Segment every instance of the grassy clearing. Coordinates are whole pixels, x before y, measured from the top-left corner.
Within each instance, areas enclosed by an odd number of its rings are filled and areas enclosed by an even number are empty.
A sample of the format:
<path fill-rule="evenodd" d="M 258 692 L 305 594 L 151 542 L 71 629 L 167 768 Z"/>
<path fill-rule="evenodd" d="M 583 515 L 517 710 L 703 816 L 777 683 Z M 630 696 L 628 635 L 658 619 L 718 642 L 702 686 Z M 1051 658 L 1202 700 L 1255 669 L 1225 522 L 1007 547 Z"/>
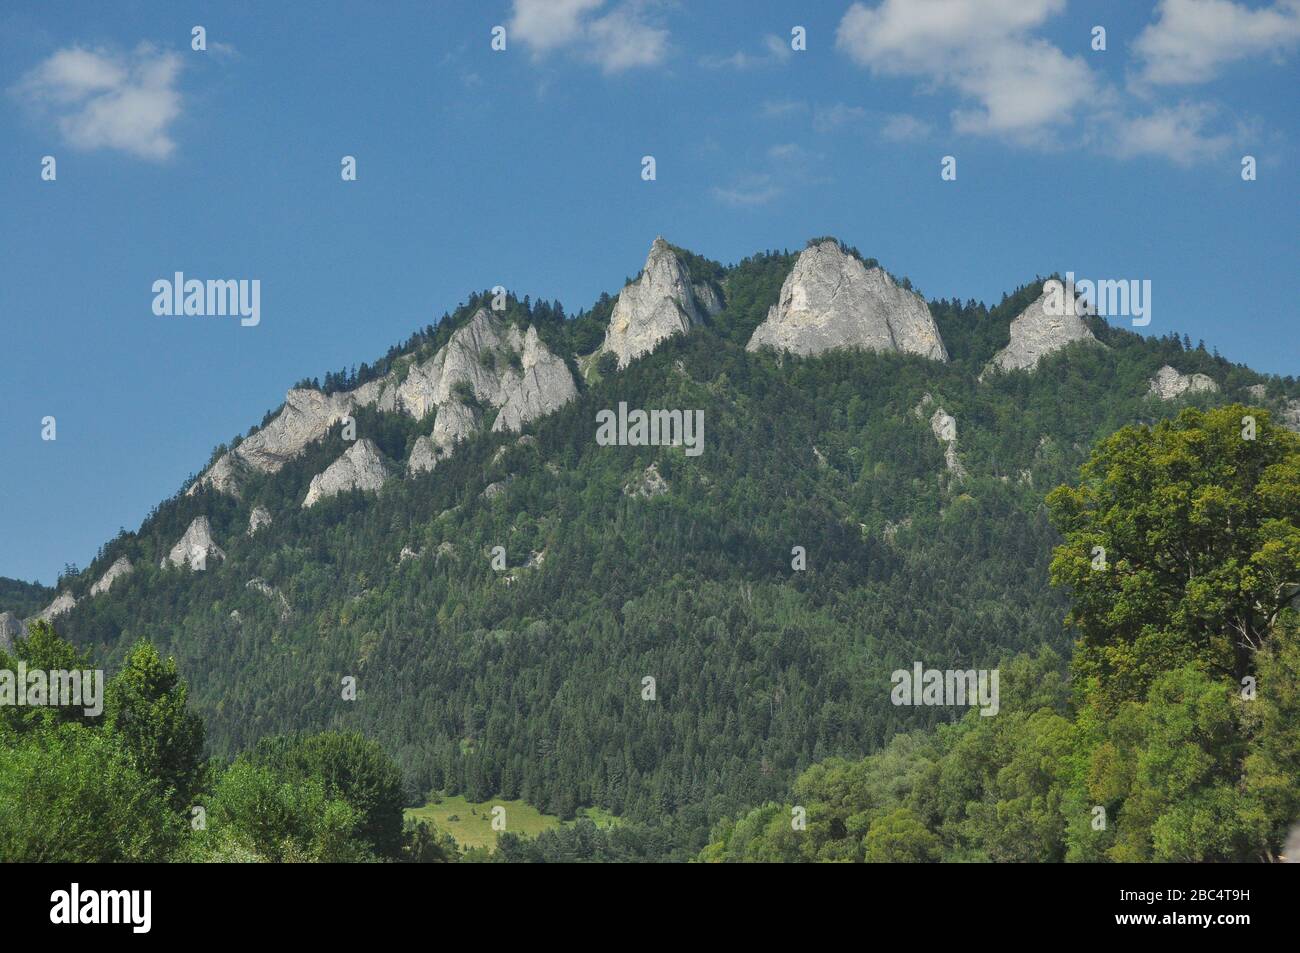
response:
<path fill-rule="evenodd" d="M 406 813 L 409 818 L 428 821 L 441 831 L 449 833 L 462 848 L 482 847 L 495 848 L 498 832 L 492 829 L 492 808 L 499 806 L 505 808 L 505 829 L 510 832 L 531 837 L 564 824 L 559 817 L 545 814 L 523 801 L 488 800 L 481 802 L 471 802 L 462 796 L 447 796 L 418 808 L 407 808 Z M 579 810 L 579 817 L 589 819 L 601 827 L 608 827 L 618 822 L 616 816 L 596 808 Z"/>

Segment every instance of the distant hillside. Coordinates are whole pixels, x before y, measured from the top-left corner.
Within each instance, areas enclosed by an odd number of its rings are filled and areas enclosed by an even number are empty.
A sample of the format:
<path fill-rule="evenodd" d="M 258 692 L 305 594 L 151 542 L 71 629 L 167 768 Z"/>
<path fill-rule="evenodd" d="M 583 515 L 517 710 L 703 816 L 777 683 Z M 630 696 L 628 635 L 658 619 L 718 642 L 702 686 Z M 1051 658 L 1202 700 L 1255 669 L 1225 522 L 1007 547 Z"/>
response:
<path fill-rule="evenodd" d="M 161 503 L 137 531 L 120 536 L 67 588 L 81 601 L 55 621 L 62 634 L 116 662 L 140 636 L 177 658 L 217 754 L 234 754 L 271 732 L 347 726 L 379 739 L 401 764 L 412 804 L 434 789 L 471 799 L 521 799 L 568 820 L 584 805 L 672 829 L 670 852 L 698 852 L 712 824 L 746 807 L 783 798 L 799 771 L 830 756 L 862 757 L 899 733 L 953 719 L 945 708 L 894 707 L 880 685 L 913 660 L 973 667 L 1044 646 L 1068 656 L 1064 595 L 1046 584 L 1051 548 L 1060 541 L 1042 506 L 1045 493 L 1072 477 L 1094 443 L 1124 425 L 1234 401 L 1284 415 L 1300 393 L 1293 379 L 1268 378 L 1169 336 L 1146 339 L 1090 318 L 1099 346 L 1069 345 L 1046 356 L 1035 370 L 978 377 L 1009 338 L 1008 324 L 1041 294 L 1039 280 L 994 305 L 929 301 L 950 360 L 850 348 L 806 357 L 745 348 L 781 297 L 796 256 L 774 251 L 723 269 L 694 257 L 642 279 L 634 303 L 664 293 L 660 273 L 696 284 L 679 333 L 638 339 L 645 352 L 621 371 L 599 358 L 616 299 L 606 296 L 574 320 L 558 305 L 511 298 L 501 319 L 470 316 L 488 302 L 484 295 L 363 372 L 327 375 L 328 397 L 373 447 L 377 493 L 346 489 L 304 508 L 312 482 L 329 469 L 333 485 L 348 486 L 344 418 L 316 419 L 320 436 L 290 444 L 300 417 L 280 421 L 273 465 L 262 437 L 224 493 L 213 480 Z M 597 445 L 596 413 L 620 406 L 703 411 L 704 453 L 690 457 L 679 447 Z M 572 373 L 573 394 L 507 428 L 493 425 L 515 405 L 530 409 L 531 356 L 512 345 L 532 326 L 551 374 Z M 1165 365 L 1210 377 L 1218 389 L 1159 400 L 1150 381 Z M 453 410 L 464 427 L 418 470 L 412 463 Z M 184 551 L 158 567 L 205 517 L 202 572 Z M 136 568 L 98 596 L 89 589 L 122 556 Z M 912 294 L 875 274 L 863 287 Z M 356 679 L 356 700 L 342 697 L 346 678 Z"/>

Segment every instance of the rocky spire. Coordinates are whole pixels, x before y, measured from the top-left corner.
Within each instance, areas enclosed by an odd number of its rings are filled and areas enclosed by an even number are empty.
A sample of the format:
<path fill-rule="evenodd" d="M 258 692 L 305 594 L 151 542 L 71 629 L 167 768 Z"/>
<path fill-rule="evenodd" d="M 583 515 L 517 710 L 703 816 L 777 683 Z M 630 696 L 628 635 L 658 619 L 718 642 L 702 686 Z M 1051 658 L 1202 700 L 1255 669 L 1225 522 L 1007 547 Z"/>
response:
<path fill-rule="evenodd" d="M 716 292 L 707 284 L 693 285 L 685 264 L 662 237 L 657 237 L 652 245 L 641 276 L 621 291 L 614 307 L 601 351 L 616 354 L 620 369 L 639 356 L 651 352 L 663 340 L 675 334 L 684 333 L 721 307 Z"/>
<path fill-rule="evenodd" d="M 378 491 L 391 475 L 388 463 L 374 442 L 367 438 L 361 438 L 323 472 L 312 479 L 303 507 L 311 507 L 318 501 L 348 490 Z"/>
<path fill-rule="evenodd" d="M 1012 321 L 1010 327 L 1010 343 L 996 355 L 981 375 L 981 381 L 994 367 L 1006 371 L 1021 369 L 1033 370 L 1042 358 L 1076 341 L 1085 341 L 1101 346 L 1085 323 L 1070 306 L 1073 296 L 1066 293 L 1062 282 L 1053 279 L 1044 283 L 1042 295 Z"/>
<path fill-rule="evenodd" d="M 207 516 L 199 516 L 194 519 L 182 537 L 161 562 L 161 567 L 186 565 L 192 571 L 204 571 L 212 560 L 225 560 L 226 554 L 213 541 L 209 522 Z"/>
<path fill-rule="evenodd" d="M 783 285 L 777 305 L 772 306 L 765 321 L 754 331 L 747 348 L 752 351 L 764 346 L 804 355 L 813 355 L 837 348 L 859 348 L 872 351 L 913 353 L 946 363 L 948 356 L 927 305 L 919 295 L 898 286 L 881 267 L 867 268 L 859 259 L 843 250 L 837 241 L 827 239 L 810 246 L 801 253 Z"/>

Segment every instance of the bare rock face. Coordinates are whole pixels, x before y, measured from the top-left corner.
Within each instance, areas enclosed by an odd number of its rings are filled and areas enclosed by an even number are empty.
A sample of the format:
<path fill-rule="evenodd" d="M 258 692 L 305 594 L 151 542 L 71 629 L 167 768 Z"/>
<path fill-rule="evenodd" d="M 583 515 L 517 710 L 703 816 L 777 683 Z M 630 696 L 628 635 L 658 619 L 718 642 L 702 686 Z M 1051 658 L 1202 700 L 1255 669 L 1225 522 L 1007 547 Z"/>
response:
<path fill-rule="evenodd" d="M 265 508 L 261 506 L 256 506 L 250 514 L 249 523 L 246 534 L 250 537 L 254 536 L 261 528 L 271 525 L 273 521 L 270 512 Z"/>
<path fill-rule="evenodd" d="M 1160 368 L 1150 382 L 1149 394 L 1163 400 L 1175 399 L 1185 393 L 1218 392 L 1220 388 L 1214 380 L 1206 375 L 1198 373 L 1187 375 L 1181 373 L 1171 366 L 1165 365 Z"/>
<path fill-rule="evenodd" d="M 482 430 L 482 414 L 476 405 L 499 408 L 492 430 L 499 432 L 517 430 L 534 419 L 549 414 L 577 396 L 577 387 L 565 361 L 547 348 L 532 325 L 526 332 L 481 307 L 467 324 L 456 331 L 445 346 L 428 362 L 411 367 L 402 383 L 380 393 L 380 410 L 391 397 L 393 408 L 419 418 L 436 409 L 432 435 L 414 445 L 406 467 L 411 474 L 429 471 L 441 460 L 451 455 L 456 444 Z"/>
<path fill-rule="evenodd" d="M 932 432 L 939 441 L 945 444 L 945 466 L 955 479 L 960 480 L 964 478 L 966 473 L 957 454 L 957 439 L 956 420 L 940 406 L 929 419 Z"/>
<path fill-rule="evenodd" d="M 36 620 L 51 622 L 59 616 L 68 612 L 77 605 L 78 600 L 69 592 L 62 592 L 43 610 L 27 621 L 30 622 Z"/>
<path fill-rule="evenodd" d="M 1022 369 L 1032 370 L 1042 358 L 1076 341 L 1086 341 L 1101 346 L 1082 319 L 1070 309 L 1062 282 L 1053 279 L 1046 282 L 1041 296 L 1013 320 L 1010 326 L 1010 342 L 1007 347 L 998 352 L 981 375 L 982 381 L 992 367 L 1007 371 Z"/>
<path fill-rule="evenodd" d="M 436 466 L 440 459 L 438 449 L 429 436 L 419 436 L 412 446 L 407 463 L 408 474 L 412 476 L 433 470 Z"/>
<path fill-rule="evenodd" d="M 867 268 L 859 259 L 843 250 L 835 240 L 825 240 L 803 250 L 782 287 L 778 303 L 771 308 L 765 321 L 755 331 L 746 348 L 752 351 L 767 346 L 803 355 L 814 355 L 838 348 L 857 348 L 874 351 L 915 353 L 942 362 L 949 360 L 936 325 L 922 297 L 897 285 L 882 268 Z"/>
<path fill-rule="evenodd" d="M 1262 400 L 1266 398 L 1267 394 L 1267 386 L 1263 384 L 1256 384 L 1246 387 L 1245 389 L 1250 398 L 1254 400 Z"/>
<path fill-rule="evenodd" d="M 271 422 L 218 459 L 189 490 L 190 494 L 207 485 L 238 498 L 242 476 L 249 470 L 273 474 L 360 407 L 374 407 L 383 412 L 404 413 L 417 418 L 436 412 L 431 445 L 420 444 L 420 456 L 407 464 L 410 472 L 422 472 L 450 453 L 456 442 L 479 432 L 483 414 L 468 403 L 500 409 L 493 430 L 517 430 L 530 421 L 551 412 L 576 397 L 577 387 L 565 361 L 547 348 L 532 325 L 525 332 L 483 307 L 431 358 L 423 363 L 412 363 L 350 391 L 328 395 L 315 389 L 294 389 L 287 394 L 285 406 Z"/>
<path fill-rule="evenodd" d="M 263 428 L 245 439 L 235 448 L 222 456 L 189 490 L 192 495 L 200 486 L 209 485 L 222 492 L 238 497 L 241 470 L 247 468 L 264 473 L 275 473 L 312 443 L 324 436 L 333 425 L 352 413 L 356 406 L 355 397 L 349 393 L 326 394 L 315 389 L 292 389 L 286 395 L 285 405 L 277 416 Z"/>
<path fill-rule="evenodd" d="M 623 491 L 626 496 L 649 499 L 668 493 L 670 489 L 669 483 L 660 473 L 656 463 L 652 463 L 644 472 L 624 486 Z"/>
<path fill-rule="evenodd" d="M 135 567 L 127 557 L 121 557 L 113 563 L 100 579 L 90 588 L 89 593 L 92 597 L 109 591 L 116 580 L 131 573 Z"/>
<path fill-rule="evenodd" d="M 7 651 L 13 649 L 13 640 L 25 634 L 25 628 L 22 622 L 11 611 L 0 612 L 0 648 Z"/>
<path fill-rule="evenodd" d="M 308 508 L 321 500 L 345 491 L 356 489 L 373 492 L 378 491 L 391 475 L 389 464 L 373 441 L 366 437 L 358 440 L 323 472 L 312 478 L 303 507 Z"/>
<path fill-rule="evenodd" d="M 456 443 L 469 438 L 480 430 L 482 414 L 475 408 L 466 405 L 455 399 L 438 407 L 431 438 L 433 443 L 444 455 L 450 455 Z"/>
<path fill-rule="evenodd" d="M 653 350 L 663 340 L 675 334 L 687 332 L 706 315 L 720 309 L 720 302 L 712 287 L 701 285 L 698 289 L 692 285 L 687 268 L 661 236 L 653 242 L 641 276 L 622 290 L 615 304 L 601 351 L 616 354 L 619 368 L 626 367 L 630 361 Z M 697 300 L 697 292 L 703 300 Z"/>
<path fill-rule="evenodd" d="M 507 431 L 519 431 L 527 423 L 549 413 L 576 397 L 577 391 L 572 375 L 563 359 L 553 353 L 540 341 L 535 326 L 530 326 L 524 336 L 519 368 L 510 367 L 502 374 L 500 392 L 497 402 L 500 410 L 492 428 L 494 432 Z"/>
<path fill-rule="evenodd" d="M 182 537 L 161 562 L 161 568 L 186 565 L 192 571 L 204 571 L 211 560 L 215 559 L 224 560 L 227 556 L 213 541 L 209 522 L 206 516 L 199 516 L 194 519 Z"/>

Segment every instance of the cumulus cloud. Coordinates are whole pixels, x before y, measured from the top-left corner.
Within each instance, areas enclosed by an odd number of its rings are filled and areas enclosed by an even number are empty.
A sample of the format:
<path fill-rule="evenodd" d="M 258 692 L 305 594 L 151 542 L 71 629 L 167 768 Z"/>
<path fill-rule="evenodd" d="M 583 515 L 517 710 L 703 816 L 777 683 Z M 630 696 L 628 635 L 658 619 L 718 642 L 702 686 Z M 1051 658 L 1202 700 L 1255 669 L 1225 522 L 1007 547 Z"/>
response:
<path fill-rule="evenodd" d="M 1238 60 L 1261 56 L 1281 56 L 1300 45 L 1300 0 L 1278 0 L 1270 5 L 1253 9 L 1231 0 L 1160 0 L 1157 20 L 1145 28 L 1134 42 L 1134 50 L 1143 63 L 1139 78 L 1153 84 L 1187 84 L 1203 82 L 1213 78 L 1223 67 Z"/>
<path fill-rule="evenodd" d="M 881 75 L 914 76 L 933 88 L 950 87 L 959 93 L 964 104 L 952 114 L 958 131 L 1034 139 L 1042 129 L 1097 93 L 1097 87 L 1091 71 L 1080 56 L 1070 56 L 1030 32 L 1064 9 L 1066 0 L 885 0 L 876 8 L 855 2 L 841 19 L 835 45 L 858 63 Z"/>
<path fill-rule="evenodd" d="M 616 73 L 629 69 L 656 65 L 665 59 L 668 49 L 669 32 L 646 21 L 644 0 L 628 0 L 603 12 L 605 0 L 514 0 L 512 19 L 508 26 L 508 35 L 531 49 L 534 56 L 540 58 L 551 52 L 567 49 L 596 64 L 606 73 Z"/>
<path fill-rule="evenodd" d="M 782 190 L 776 183 L 772 175 L 765 173 L 746 175 L 729 187 L 715 187 L 712 191 L 715 198 L 724 204 L 736 207 L 754 207 L 766 205 L 781 194 Z"/>
<path fill-rule="evenodd" d="M 1206 104 L 1183 103 L 1176 106 L 1157 109 L 1146 115 L 1118 119 L 1115 123 L 1109 148 L 1120 157 L 1159 156 L 1185 166 L 1222 155 L 1233 140 L 1226 134 L 1211 134 L 1206 128 L 1216 111 Z"/>
<path fill-rule="evenodd" d="M 66 142 L 77 149 L 113 149 L 151 160 L 165 160 L 176 150 L 168 129 L 181 113 L 181 97 L 175 85 L 182 65 L 179 55 L 143 45 L 128 55 L 73 46 L 57 51 L 24 76 L 11 92 L 54 121 Z"/>

